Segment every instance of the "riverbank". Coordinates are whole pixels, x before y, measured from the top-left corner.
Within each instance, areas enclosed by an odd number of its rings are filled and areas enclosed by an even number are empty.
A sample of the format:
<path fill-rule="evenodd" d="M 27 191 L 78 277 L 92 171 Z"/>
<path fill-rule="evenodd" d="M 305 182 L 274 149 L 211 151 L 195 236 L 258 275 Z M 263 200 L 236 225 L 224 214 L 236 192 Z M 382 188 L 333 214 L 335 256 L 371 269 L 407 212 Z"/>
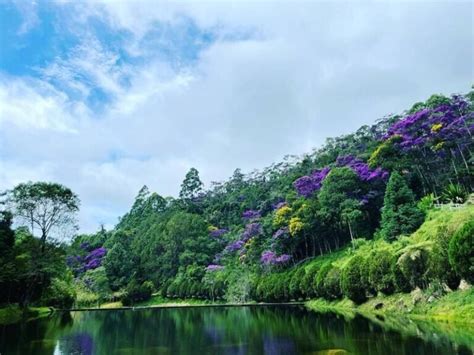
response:
<path fill-rule="evenodd" d="M 54 309 L 47 307 L 31 307 L 24 309 L 21 308 L 17 305 L 9 305 L 0 309 L 0 325 L 16 323 L 22 320 L 29 320 L 36 319 L 48 316 L 54 312 Z"/>
<path fill-rule="evenodd" d="M 192 299 L 168 299 L 156 295 L 149 300 L 138 303 L 132 306 L 125 306 L 120 302 L 108 303 L 104 304 L 99 307 L 79 307 L 71 309 L 70 311 L 97 311 L 104 310 L 102 311 L 113 310 L 147 309 L 158 308 L 178 308 L 201 307 L 245 307 L 254 306 L 297 305 L 305 305 L 305 301 L 297 301 L 281 303 L 276 303 L 254 302 L 254 301 L 242 303 L 231 303 L 223 301 L 215 301 Z"/>
<path fill-rule="evenodd" d="M 471 325 L 473 335 L 474 333 L 474 287 L 466 290 L 459 290 L 448 293 L 438 298 L 436 298 L 418 289 L 406 294 L 396 294 L 388 296 L 381 295 L 371 298 L 366 302 L 358 305 L 350 300 L 346 299 L 334 301 L 328 301 L 323 299 L 309 300 L 306 304 L 309 309 L 317 311 L 332 311 L 344 314 L 348 312 L 355 312 L 367 316 L 406 316 L 410 318 L 424 320 L 435 320 L 439 321 L 463 323 Z"/>

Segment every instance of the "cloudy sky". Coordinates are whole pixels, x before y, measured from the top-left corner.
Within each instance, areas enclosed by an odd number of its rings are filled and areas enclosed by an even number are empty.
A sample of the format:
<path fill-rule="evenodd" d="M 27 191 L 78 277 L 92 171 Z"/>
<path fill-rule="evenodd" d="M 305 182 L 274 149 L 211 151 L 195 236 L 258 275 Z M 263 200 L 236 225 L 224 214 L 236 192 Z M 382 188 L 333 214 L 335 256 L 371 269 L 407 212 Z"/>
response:
<path fill-rule="evenodd" d="M 399 112 L 433 93 L 466 93 L 473 83 L 473 2 L 446 1 L 428 2 L 271 2 L 267 1 L 205 2 L 98 2 L 2 1 L 0 8 L 0 192 L 24 181 L 49 180 L 65 184 L 79 194 L 82 201 L 80 223 L 82 231 L 95 231 L 101 222 L 111 227 L 130 206 L 143 183 L 163 195 L 176 195 L 186 170 L 196 167 L 205 183 L 226 179 L 237 166 L 245 172 L 264 167 L 288 154 L 301 154 L 321 145 L 326 137 L 347 133 L 388 113 Z"/>

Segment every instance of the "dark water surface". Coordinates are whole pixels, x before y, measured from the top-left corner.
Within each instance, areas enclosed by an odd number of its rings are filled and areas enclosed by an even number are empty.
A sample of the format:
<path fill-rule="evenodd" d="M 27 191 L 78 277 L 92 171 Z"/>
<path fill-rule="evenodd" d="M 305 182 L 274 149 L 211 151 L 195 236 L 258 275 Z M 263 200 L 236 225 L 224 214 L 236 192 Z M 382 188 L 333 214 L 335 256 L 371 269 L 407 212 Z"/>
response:
<path fill-rule="evenodd" d="M 416 324 L 408 320 L 395 322 L 384 319 L 369 320 L 360 316 L 343 316 L 330 313 L 316 313 L 299 306 L 266 306 L 258 307 L 182 308 L 74 312 L 55 315 L 51 318 L 0 327 L 0 355 L 11 354 L 242 354 L 367 354 L 471 354 L 474 346 L 474 332 L 470 329 L 458 332 L 450 326 L 442 330 L 430 324 Z"/>

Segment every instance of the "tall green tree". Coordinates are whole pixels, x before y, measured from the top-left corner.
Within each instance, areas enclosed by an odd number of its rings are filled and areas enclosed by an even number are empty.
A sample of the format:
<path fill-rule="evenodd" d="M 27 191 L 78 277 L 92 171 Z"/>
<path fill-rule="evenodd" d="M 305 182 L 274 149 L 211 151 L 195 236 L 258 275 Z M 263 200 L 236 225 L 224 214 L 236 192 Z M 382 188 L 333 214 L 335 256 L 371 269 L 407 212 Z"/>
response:
<path fill-rule="evenodd" d="M 76 227 L 76 215 L 79 209 L 80 199 L 70 189 L 62 185 L 56 183 L 40 182 L 30 182 L 17 185 L 11 192 L 9 197 L 9 201 L 12 207 L 15 218 L 21 223 L 29 228 L 33 236 L 36 228 L 40 230 L 41 250 L 44 251 L 48 237 L 54 232 L 59 233 L 70 227 Z"/>
<path fill-rule="evenodd" d="M 359 202 L 352 197 L 358 191 L 360 183 L 358 178 L 355 172 L 349 168 L 345 167 L 341 168 L 333 168 L 329 174 L 323 182 L 319 196 L 320 206 L 320 215 L 327 226 L 336 232 L 335 234 L 349 235 L 353 239 L 358 234 L 363 215 L 359 208 Z"/>
<path fill-rule="evenodd" d="M 179 195 L 181 199 L 188 200 L 195 198 L 201 192 L 203 188 L 203 184 L 199 177 L 199 173 L 197 169 L 191 168 L 187 173 L 183 181 Z"/>
<path fill-rule="evenodd" d="M 387 240 L 392 240 L 401 235 L 410 233 L 420 226 L 423 220 L 423 215 L 416 205 L 414 195 L 412 191 L 408 186 L 404 179 L 397 171 L 391 174 L 386 190 L 384 198 L 384 204 L 382 209 L 381 228 L 381 235 Z"/>
<path fill-rule="evenodd" d="M 123 287 L 128 284 L 134 274 L 135 269 L 134 256 L 131 252 L 131 236 L 127 233 L 120 230 L 115 233 L 111 239 L 107 241 L 106 245 L 109 249 L 103 263 L 107 276 L 109 280 L 111 289 L 115 291 Z"/>

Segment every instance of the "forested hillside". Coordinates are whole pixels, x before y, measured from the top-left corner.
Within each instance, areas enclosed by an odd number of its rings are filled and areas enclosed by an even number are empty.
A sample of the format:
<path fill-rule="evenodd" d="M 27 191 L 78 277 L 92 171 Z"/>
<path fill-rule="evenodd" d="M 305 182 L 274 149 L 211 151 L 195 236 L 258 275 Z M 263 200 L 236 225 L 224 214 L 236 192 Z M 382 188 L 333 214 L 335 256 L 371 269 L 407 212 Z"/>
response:
<path fill-rule="evenodd" d="M 464 95 L 433 95 L 425 102 L 416 103 L 405 112 L 380 119 L 372 126 L 363 126 L 352 134 L 330 139 L 321 147 L 302 157 L 289 157 L 265 169 L 244 175 L 238 168 L 227 181 L 215 183 L 208 189 L 204 189 L 197 170 L 193 168 L 185 176 L 178 198 L 163 197 L 144 186 L 139 192 L 130 211 L 123 216 L 113 230 L 101 230 L 92 235 L 77 235 L 69 244 L 57 244 L 43 232 L 41 240 L 31 236 L 33 221 L 12 231 L 11 223 L 25 207 L 19 190 L 31 188 L 34 184 L 24 184 L 6 193 L 6 203 L 1 224 L 1 264 L 0 287 L 3 291 L 1 302 L 34 303 L 68 307 L 74 304 L 84 306 L 120 300 L 125 304 L 133 304 L 150 298 L 152 293 L 160 292 L 163 297 L 237 301 L 281 301 L 322 297 L 328 299 L 347 297 L 358 303 L 377 293 L 408 292 L 414 288 L 445 287 L 456 289 L 462 279 L 472 284 L 474 272 L 473 258 L 474 210 L 468 199 L 474 188 L 473 163 L 474 91 Z M 65 199 L 72 214 L 78 205 L 70 196 Z"/>

